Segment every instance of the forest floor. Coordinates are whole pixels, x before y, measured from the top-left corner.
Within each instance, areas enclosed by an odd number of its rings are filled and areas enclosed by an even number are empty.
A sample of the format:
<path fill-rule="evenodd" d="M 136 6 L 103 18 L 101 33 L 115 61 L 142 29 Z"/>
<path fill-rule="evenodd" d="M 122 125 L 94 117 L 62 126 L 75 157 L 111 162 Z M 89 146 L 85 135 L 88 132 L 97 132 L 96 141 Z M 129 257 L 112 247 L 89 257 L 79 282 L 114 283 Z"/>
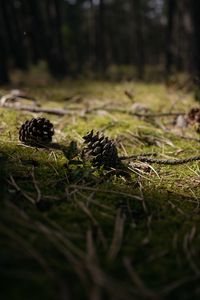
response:
<path fill-rule="evenodd" d="M 0 107 L 0 179 L 1 183 L 0 238 L 1 299 L 17 300 L 22 299 L 89 299 L 93 300 L 106 299 L 200 299 L 200 163 L 196 161 L 180 165 L 161 165 L 154 163 L 142 163 L 136 159 L 124 162 L 129 176 L 117 176 L 115 172 L 94 169 L 89 162 L 82 162 L 80 155 L 69 159 L 69 146 L 71 141 L 76 141 L 79 149 L 84 147 L 82 136 L 92 129 L 99 131 L 114 140 L 120 156 L 149 154 L 152 158 L 176 159 L 199 155 L 199 136 L 192 126 L 181 128 L 174 126 L 174 116 L 161 116 L 160 113 L 187 113 L 191 107 L 197 106 L 191 93 L 161 84 L 129 82 L 118 83 L 77 81 L 65 81 L 59 84 L 53 83 L 48 86 L 24 87 L 25 91 L 36 99 L 42 108 L 56 108 L 65 109 L 69 112 L 62 116 L 29 112 Z M 24 121 L 39 116 L 44 116 L 52 122 L 55 128 L 54 143 L 62 146 L 44 148 L 27 146 L 19 142 L 18 137 L 19 128 Z M 1 95 L 9 93 L 12 86 L 0 90 Z M 19 100 L 26 105 L 32 105 L 31 101 Z"/>

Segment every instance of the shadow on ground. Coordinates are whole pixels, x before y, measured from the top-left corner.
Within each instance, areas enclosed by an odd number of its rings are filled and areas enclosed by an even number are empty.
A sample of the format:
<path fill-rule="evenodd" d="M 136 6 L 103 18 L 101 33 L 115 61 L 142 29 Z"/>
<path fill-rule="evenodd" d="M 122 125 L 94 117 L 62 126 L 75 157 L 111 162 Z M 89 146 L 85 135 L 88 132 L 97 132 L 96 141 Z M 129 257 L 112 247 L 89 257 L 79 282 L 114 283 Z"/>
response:
<path fill-rule="evenodd" d="M 96 172 L 89 166 L 83 165 L 78 162 L 67 162 L 62 152 L 56 153 L 47 149 L 19 148 L 15 146 L 1 147 L 0 167 L 1 197 L 0 224 L 0 245 L 1 289 L 2 299 L 16 300 L 21 299 L 152 299 L 199 299 L 200 294 L 199 283 L 200 270 L 199 261 L 200 242 L 198 233 L 199 229 L 199 198 L 185 196 L 180 192 L 161 188 L 144 178 L 148 176 L 132 175 L 128 178 L 114 176 L 109 177 L 102 171 Z"/>

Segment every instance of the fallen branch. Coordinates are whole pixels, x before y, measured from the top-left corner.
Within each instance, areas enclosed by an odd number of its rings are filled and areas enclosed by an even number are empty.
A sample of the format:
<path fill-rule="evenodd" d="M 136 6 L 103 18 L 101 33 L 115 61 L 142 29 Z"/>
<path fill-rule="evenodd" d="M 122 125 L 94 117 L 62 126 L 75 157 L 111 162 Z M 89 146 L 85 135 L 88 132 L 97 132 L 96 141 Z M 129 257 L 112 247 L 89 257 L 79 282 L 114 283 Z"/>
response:
<path fill-rule="evenodd" d="M 181 112 L 177 112 L 171 113 L 173 112 L 159 113 L 151 113 L 153 114 L 148 113 L 146 114 L 138 113 L 130 111 L 120 110 L 122 111 L 118 110 L 120 111 L 118 112 L 127 113 L 130 115 L 139 117 L 144 118 L 158 118 L 163 117 L 174 116 L 185 115 L 185 113 Z"/>
<path fill-rule="evenodd" d="M 89 113 L 91 113 L 98 110 L 104 110 L 110 112 L 114 112 L 128 114 L 134 116 L 146 118 L 155 117 L 163 117 L 174 116 L 185 115 L 185 112 L 172 112 L 154 113 L 140 113 L 132 111 L 128 109 L 110 108 L 106 108 L 105 106 L 101 106 L 103 107 L 100 107 L 89 109 L 84 112 Z"/>
<path fill-rule="evenodd" d="M 30 101 L 31 101 L 36 104 L 37 104 L 37 100 L 33 97 L 28 95 L 23 91 L 16 89 L 12 90 L 11 91 L 11 92 L 2 96 L 0 99 L 0 106 L 4 106 L 6 104 L 10 102 L 15 103 L 20 100 L 23 99 Z"/>
<path fill-rule="evenodd" d="M 27 111 L 37 113 L 44 113 L 58 115 L 62 116 L 65 115 L 72 115 L 76 112 L 75 110 L 59 109 L 43 108 L 35 106 L 18 105 L 14 105 L 10 103 L 6 103 L 1 107 L 12 109 L 24 111 Z"/>
<path fill-rule="evenodd" d="M 35 106 L 30 106 L 15 104 L 7 102 L 6 102 L 1 105 L 1 107 L 12 109 L 37 113 L 44 113 L 58 115 L 62 116 L 65 115 L 73 115 L 73 114 L 78 112 L 78 110 L 61 109 L 47 108 L 43 108 Z M 163 117 L 174 116 L 185 115 L 185 113 L 181 112 L 177 112 L 171 113 L 173 112 L 159 113 L 155 113 L 149 114 L 151 113 L 140 113 L 134 112 L 130 110 L 127 110 L 115 108 L 107 108 L 104 106 L 100 107 L 97 107 L 92 109 L 88 109 L 84 110 L 84 113 L 91 113 L 102 109 L 109 112 L 115 112 L 128 114 L 134 116 L 141 118 L 158 118 Z"/>

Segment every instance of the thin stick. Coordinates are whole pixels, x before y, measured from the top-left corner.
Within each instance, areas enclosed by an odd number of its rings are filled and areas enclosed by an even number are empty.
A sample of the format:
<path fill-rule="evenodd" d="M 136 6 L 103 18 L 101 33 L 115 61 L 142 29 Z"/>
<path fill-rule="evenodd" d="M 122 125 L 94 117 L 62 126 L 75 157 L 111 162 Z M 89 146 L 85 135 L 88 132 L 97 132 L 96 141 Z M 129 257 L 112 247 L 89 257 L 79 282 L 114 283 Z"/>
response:
<path fill-rule="evenodd" d="M 148 152 L 150 153 L 145 153 L 141 155 L 132 155 L 127 157 L 128 156 L 121 156 L 119 157 L 121 161 L 122 160 L 133 159 L 137 159 L 138 157 L 138 156 L 142 157 L 140 156 L 144 157 L 149 156 L 156 156 L 159 154 L 155 152 Z"/>
<path fill-rule="evenodd" d="M 110 108 L 102 107 L 100 108 L 98 107 L 86 111 L 86 113 L 90 113 L 97 110 L 102 109 L 106 111 L 113 112 L 123 113 L 139 117 L 147 117 L 145 118 L 152 117 L 163 117 L 174 116 L 185 115 L 185 112 L 173 112 L 155 113 L 147 113 L 145 114 L 134 112 L 129 109 Z"/>
<path fill-rule="evenodd" d="M 134 159 L 142 162 L 153 163 L 159 164 L 172 165 L 184 164 L 189 162 L 198 161 L 200 160 L 200 155 L 196 156 L 194 156 L 186 158 L 174 160 L 175 159 L 166 159 L 168 160 L 163 159 L 159 159 L 149 158 L 144 156 L 140 156 L 134 157 Z M 127 159 L 128 160 L 133 158 L 133 156 L 131 156 L 126 158 L 124 157 L 123 156 L 123 160 Z"/>

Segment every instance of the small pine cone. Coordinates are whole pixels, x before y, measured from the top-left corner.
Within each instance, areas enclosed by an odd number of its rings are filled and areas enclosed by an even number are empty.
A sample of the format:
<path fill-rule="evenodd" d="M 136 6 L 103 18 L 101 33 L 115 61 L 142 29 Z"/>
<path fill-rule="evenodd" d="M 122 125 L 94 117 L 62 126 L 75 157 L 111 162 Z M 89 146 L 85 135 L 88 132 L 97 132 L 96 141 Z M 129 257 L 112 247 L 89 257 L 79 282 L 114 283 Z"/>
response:
<path fill-rule="evenodd" d="M 187 116 L 188 123 L 192 124 L 199 123 L 200 123 L 200 108 L 196 107 L 197 108 L 192 108 L 189 112 Z"/>
<path fill-rule="evenodd" d="M 44 143 L 48 143 L 52 141 L 52 137 L 54 133 L 54 131 L 53 124 L 48 120 L 44 118 L 34 118 L 30 120 L 28 120 L 23 124 L 22 125 L 19 131 L 19 140 L 24 143 L 31 144 Z"/>
<path fill-rule="evenodd" d="M 115 168 L 119 165 L 120 161 L 118 154 L 117 149 L 113 141 L 109 140 L 108 137 L 106 137 L 98 132 L 94 135 L 93 130 L 86 135 L 82 138 L 84 139 L 86 144 L 87 144 L 86 153 L 92 156 L 93 157 L 91 161 L 94 167 L 100 168 L 102 166 L 106 169 L 113 168 L 111 167 Z"/>

